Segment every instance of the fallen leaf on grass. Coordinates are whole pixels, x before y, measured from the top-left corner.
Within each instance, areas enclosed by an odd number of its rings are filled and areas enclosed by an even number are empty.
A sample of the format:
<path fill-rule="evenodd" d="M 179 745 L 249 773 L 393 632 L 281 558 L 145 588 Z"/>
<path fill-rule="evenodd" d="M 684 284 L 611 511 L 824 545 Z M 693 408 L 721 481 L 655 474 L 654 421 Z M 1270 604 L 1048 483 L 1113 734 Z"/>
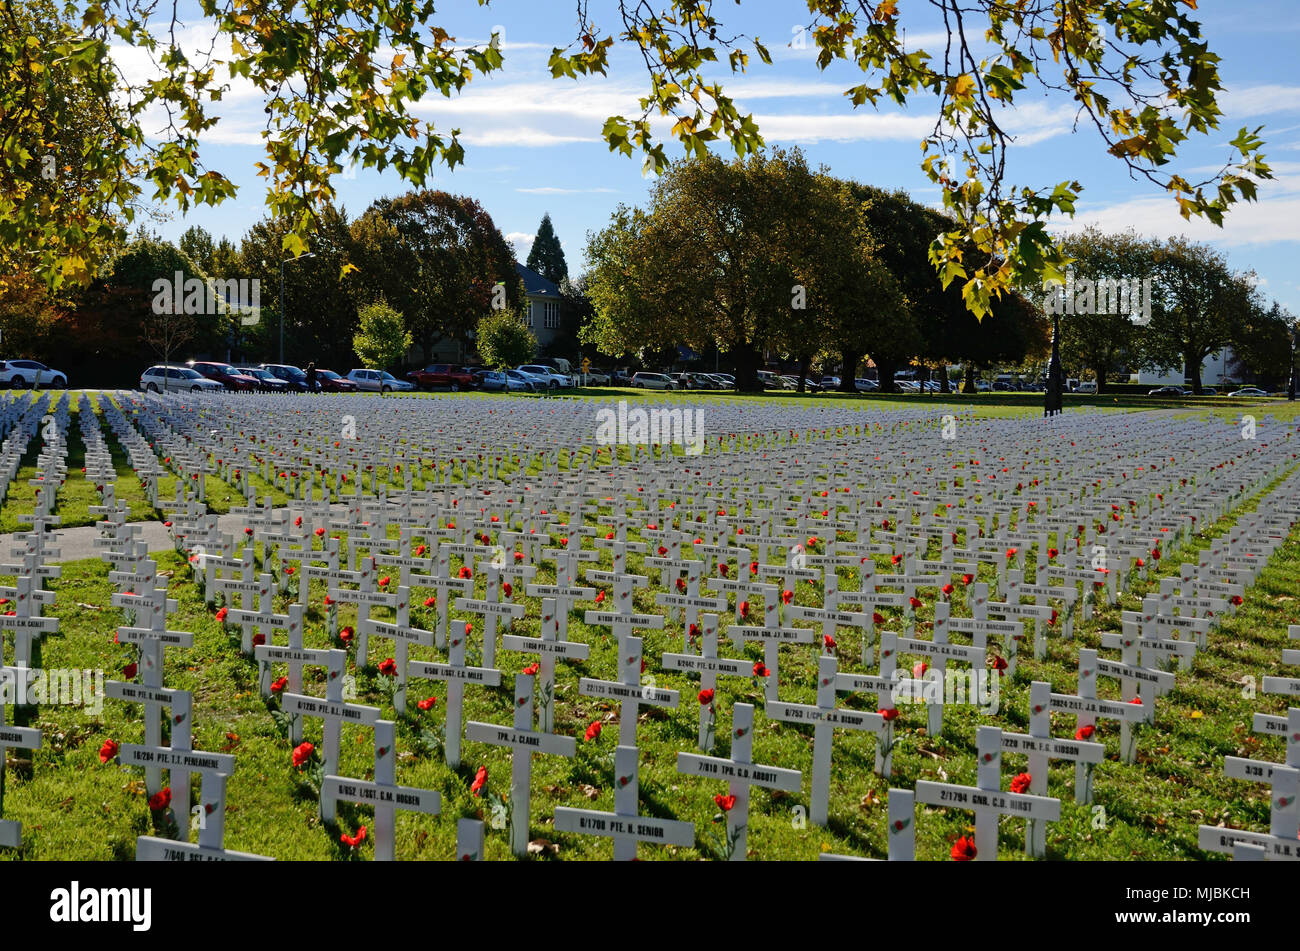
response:
<path fill-rule="evenodd" d="M 527 848 L 528 853 L 533 854 L 542 854 L 548 852 L 553 855 L 559 854 L 559 845 L 547 839 L 541 838 L 529 842 Z"/>
<path fill-rule="evenodd" d="M 600 794 L 600 790 L 592 785 L 583 783 L 580 787 L 581 792 L 590 800 L 594 800 L 598 798 Z"/>

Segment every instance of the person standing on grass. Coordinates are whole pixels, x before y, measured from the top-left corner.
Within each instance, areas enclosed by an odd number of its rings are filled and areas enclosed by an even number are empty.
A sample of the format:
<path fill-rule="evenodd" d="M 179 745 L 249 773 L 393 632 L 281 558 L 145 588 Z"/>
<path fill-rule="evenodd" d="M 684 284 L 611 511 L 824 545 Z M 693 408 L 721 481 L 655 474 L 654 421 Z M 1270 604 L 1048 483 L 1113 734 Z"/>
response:
<path fill-rule="evenodd" d="M 306 369 L 306 377 L 308 392 L 313 393 L 317 392 L 317 375 L 314 362 L 309 362 Z"/>

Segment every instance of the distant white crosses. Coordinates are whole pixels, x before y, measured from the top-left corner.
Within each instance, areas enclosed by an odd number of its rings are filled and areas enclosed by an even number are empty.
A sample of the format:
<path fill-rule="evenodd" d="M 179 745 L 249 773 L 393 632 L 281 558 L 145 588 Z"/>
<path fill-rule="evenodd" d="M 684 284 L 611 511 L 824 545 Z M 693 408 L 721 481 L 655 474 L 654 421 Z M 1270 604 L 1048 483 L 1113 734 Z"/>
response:
<path fill-rule="evenodd" d="M 997 858 L 999 818 L 1003 815 L 1011 815 L 1034 823 L 1060 821 L 1060 800 L 1025 793 L 1031 780 L 1027 774 L 1020 774 L 1012 780 L 1010 792 L 1002 792 L 1001 784 L 1002 730 L 996 727 L 977 727 L 977 781 L 974 787 L 918 780 L 915 789 L 916 803 L 953 808 L 975 812 L 976 829 L 973 843 L 964 836 L 953 846 L 953 858 L 971 858 L 983 861 L 991 861 Z"/>
<path fill-rule="evenodd" d="M 531 796 L 532 757 L 535 753 L 574 757 L 576 749 L 575 738 L 534 731 L 532 727 L 535 682 L 532 675 L 521 674 L 515 678 L 514 724 L 509 727 L 470 720 L 466 727 L 467 740 L 512 748 L 511 789 L 509 804 L 509 833 L 512 851 L 518 858 L 527 855 Z"/>
<path fill-rule="evenodd" d="M 727 781 L 728 793 L 715 796 L 715 800 L 726 815 L 726 841 L 721 851 L 726 859 L 743 862 L 747 855 L 747 831 L 751 785 L 793 792 L 800 791 L 802 775 L 797 770 L 754 764 L 752 758 L 754 707 L 749 704 L 736 704 L 733 708 L 730 758 L 725 758 L 685 752 L 678 752 L 677 767 L 679 773 Z"/>

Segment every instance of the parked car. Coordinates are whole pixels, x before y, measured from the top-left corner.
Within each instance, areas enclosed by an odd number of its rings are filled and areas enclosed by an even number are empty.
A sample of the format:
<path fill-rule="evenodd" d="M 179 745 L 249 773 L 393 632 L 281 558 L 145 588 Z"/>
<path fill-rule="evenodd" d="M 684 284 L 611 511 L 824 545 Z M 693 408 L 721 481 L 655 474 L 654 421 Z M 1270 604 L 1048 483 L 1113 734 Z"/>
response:
<path fill-rule="evenodd" d="M 840 377 L 832 375 L 824 375 L 819 383 L 823 389 L 836 389 L 841 385 L 841 381 Z"/>
<path fill-rule="evenodd" d="M 866 378 L 855 378 L 855 389 L 859 392 L 873 392 L 879 390 L 879 385 L 877 381 Z"/>
<path fill-rule="evenodd" d="M 1097 383 L 1094 379 L 1089 381 L 1084 381 L 1078 384 L 1075 392 L 1082 394 L 1097 394 Z"/>
<path fill-rule="evenodd" d="M 1188 394 L 1181 386 L 1171 385 L 1167 385 L 1150 390 L 1148 396 L 1184 396 Z"/>
<path fill-rule="evenodd" d="M 716 373 L 712 375 L 722 381 L 725 389 L 735 389 L 735 378 L 733 375 L 725 373 Z"/>
<path fill-rule="evenodd" d="M 356 392 L 359 388 L 354 382 L 330 370 L 318 368 L 316 372 L 318 386 L 321 392 Z"/>
<path fill-rule="evenodd" d="M 480 370 L 474 374 L 474 384 L 476 388 L 485 391 L 503 391 L 509 388 L 508 378 L 504 372 L 497 370 Z"/>
<path fill-rule="evenodd" d="M 224 391 L 224 386 L 220 383 L 204 376 L 193 368 L 182 366 L 155 365 L 148 368 L 142 373 L 139 384 L 141 390 L 149 392 L 178 391 Z"/>
<path fill-rule="evenodd" d="M 630 386 L 632 378 L 634 374 L 632 370 L 626 367 L 617 369 L 613 373 L 611 379 L 611 385 Z"/>
<path fill-rule="evenodd" d="M 584 381 L 586 385 L 610 385 L 612 377 L 609 372 L 602 369 L 593 368 L 586 373 Z"/>
<path fill-rule="evenodd" d="M 308 389 L 305 371 L 295 366 L 263 363 L 261 367 L 286 383 L 286 389 L 291 392 L 304 392 Z"/>
<path fill-rule="evenodd" d="M 256 391 L 259 387 L 259 381 L 228 364 L 210 361 L 196 361 L 190 360 L 186 365 L 195 370 L 205 377 L 221 384 L 226 390 L 235 391 Z"/>
<path fill-rule="evenodd" d="M 0 385 L 16 389 L 34 387 L 67 388 L 67 375 L 34 360 L 18 359 L 14 360 L 0 361 Z"/>
<path fill-rule="evenodd" d="M 508 389 L 512 391 L 518 390 L 528 392 L 536 392 L 541 389 L 548 388 L 543 381 L 529 374 L 513 369 L 504 371 L 507 378 Z"/>
<path fill-rule="evenodd" d="M 402 392 L 415 390 L 415 385 L 409 382 L 397 379 L 385 371 L 365 368 L 358 368 L 350 371 L 346 378 L 356 385 L 358 389 L 362 391 L 386 393 L 396 391 Z"/>
<path fill-rule="evenodd" d="M 1203 386 L 1201 396 L 1217 396 L 1218 392 L 1216 388 L 1207 386 Z M 1191 392 L 1187 395 L 1193 395 Z"/>
<path fill-rule="evenodd" d="M 421 370 L 415 370 L 407 373 L 406 378 L 419 388 L 425 390 L 444 387 L 456 392 L 462 389 L 472 389 L 474 385 L 473 375 L 464 368 L 448 364 L 431 364 Z"/>
<path fill-rule="evenodd" d="M 283 380 L 261 367 L 240 366 L 235 368 L 240 372 L 256 380 L 260 392 L 285 392 L 289 385 Z"/>
<path fill-rule="evenodd" d="M 665 373 L 639 372 L 632 376 L 630 386 L 651 389 L 674 390 L 679 388 L 677 383 Z"/>
<path fill-rule="evenodd" d="M 1251 386 L 1247 386 L 1227 394 L 1231 397 L 1265 397 L 1270 394 L 1257 387 Z"/>
<path fill-rule="evenodd" d="M 977 380 L 975 383 L 976 392 L 990 392 L 992 389 L 992 385 L 988 382 L 984 380 Z"/>
<path fill-rule="evenodd" d="M 569 376 L 549 366 L 535 364 L 531 365 L 523 365 L 515 369 L 544 381 L 547 387 L 551 389 L 572 387 L 573 383 Z"/>

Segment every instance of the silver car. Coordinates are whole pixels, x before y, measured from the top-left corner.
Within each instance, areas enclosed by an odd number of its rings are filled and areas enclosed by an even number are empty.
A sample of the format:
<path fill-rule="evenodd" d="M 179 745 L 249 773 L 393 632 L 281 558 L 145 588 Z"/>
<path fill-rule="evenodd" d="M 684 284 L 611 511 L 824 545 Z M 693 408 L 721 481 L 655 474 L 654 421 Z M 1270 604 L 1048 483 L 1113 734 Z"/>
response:
<path fill-rule="evenodd" d="M 381 393 L 411 391 L 415 389 L 414 385 L 408 381 L 399 380 L 385 371 L 361 368 L 351 370 L 347 375 L 347 379 L 355 383 L 359 391 L 379 392 Z"/>

